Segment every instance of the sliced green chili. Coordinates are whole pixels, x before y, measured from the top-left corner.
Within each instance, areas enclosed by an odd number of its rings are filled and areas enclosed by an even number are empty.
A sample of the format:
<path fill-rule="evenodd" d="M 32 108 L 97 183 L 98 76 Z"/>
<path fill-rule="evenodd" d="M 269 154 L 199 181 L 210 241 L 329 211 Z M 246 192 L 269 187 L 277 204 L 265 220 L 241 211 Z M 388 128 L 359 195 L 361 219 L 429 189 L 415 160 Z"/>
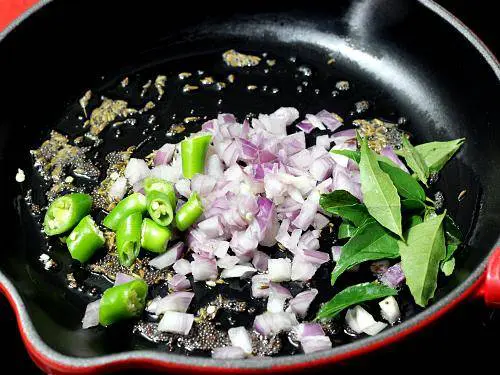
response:
<path fill-rule="evenodd" d="M 142 280 L 137 279 L 123 284 L 121 284 L 108 289 L 104 292 L 99 305 L 99 321 L 101 325 L 106 326 L 118 322 L 118 321 L 132 318 L 140 316 L 145 307 L 148 285 Z"/>
<path fill-rule="evenodd" d="M 166 251 L 167 246 L 172 234 L 169 228 L 162 226 L 158 224 L 154 221 L 148 218 L 145 218 L 142 223 L 141 238 L 141 247 L 149 251 L 157 253 L 162 253 Z"/>
<path fill-rule="evenodd" d="M 77 260 L 83 263 L 87 261 L 92 257 L 96 250 L 102 247 L 105 243 L 105 239 L 103 234 L 89 214 L 80 221 L 67 238 L 66 241 L 67 246 L 72 258 Z"/>
<path fill-rule="evenodd" d="M 84 217 L 89 214 L 93 201 L 91 195 L 80 193 L 72 193 L 55 199 L 49 206 L 44 218 L 44 232 L 50 236 L 61 234 L 71 229 Z"/>
<path fill-rule="evenodd" d="M 212 138 L 211 134 L 204 134 L 185 139 L 181 143 L 181 152 L 183 175 L 186 178 L 192 178 L 197 173 L 204 173 L 205 160 L 208 148 Z"/>
<path fill-rule="evenodd" d="M 174 213 L 168 195 L 158 191 L 151 191 L 147 196 L 147 209 L 151 217 L 154 221 L 160 225 L 165 226 L 169 225 L 172 221 L 174 217 Z"/>
<path fill-rule="evenodd" d="M 203 211 L 203 207 L 200 199 L 197 193 L 193 192 L 190 196 L 188 200 L 177 212 L 175 218 L 175 225 L 180 231 L 184 231 L 194 224 L 198 218 L 202 215 Z"/>
<path fill-rule="evenodd" d="M 121 264 L 127 267 L 132 265 L 140 252 L 141 244 L 141 237 L 142 215 L 140 212 L 135 212 L 126 217 L 120 224 L 116 232 L 116 244 L 119 260 Z"/>
<path fill-rule="evenodd" d="M 103 221 L 103 225 L 112 230 L 116 231 L 119 226 L 121 221 L 131 214 L 136 212 L 143 213 L 146 211 L 146 198 L 143 194 L 139 193 L 134 193 L 121 200 L 111 212 L 105 217 Z"/>
<path fill-rule="evenodd" d="M 167 181 L 154 177 L 149 177 L 144 180 L 144 190 L 147 195 L 153 191 L 157 191 L 161 192 L 165 194 L 169 197 L 170 203 L 172 208 L 176 207 L 177 200 L 174 188 L 172 184 Z"/>

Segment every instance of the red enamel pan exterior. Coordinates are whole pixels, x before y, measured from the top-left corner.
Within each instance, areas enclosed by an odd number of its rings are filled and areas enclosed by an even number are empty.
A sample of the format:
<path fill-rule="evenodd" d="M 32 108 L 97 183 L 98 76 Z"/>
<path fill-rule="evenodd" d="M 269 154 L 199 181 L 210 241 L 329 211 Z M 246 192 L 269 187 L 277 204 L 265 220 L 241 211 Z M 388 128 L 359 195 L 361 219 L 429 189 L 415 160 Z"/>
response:
<path fill-rule="evenodd" d="M 454 298 L 445 298 L 438 304 L 401 325 L 374 337 L 362 340 L 358 343 L 346 345 L 345 349 L 328 356 L 311 356 L 306 360 L 298 358 L 285 361 L 276 360 L 268 361 L 266 365 L 249 367 L 238 361 L 230 362 L 213 362 L 213 365 L 205 363 L 202 368 L 196 361 L 180 361 L 174 364 L 164 357 L 148 352 L 135 352 L 88 359 L 78 359 L 64 356 L 54 351 L 40 339 L 33 326 L 21 299 L 11 282 L 0 273 L 0 290 L 8 299 L 15 312 L 21 336 L 32 359 L 41 369 L 49 373 L 68 373 L 73 374 L 96 373 L 132 368 L 137 368 L 163 370 L 178 373 L 192 374 L 196 373 L 213 374 L 280 373 L 289 373 L 332 364 L 359 356 L 395 342 L 427 326 L 465 300 L 478 297 L 483 298 L 487 306 L 500 307 L 500 248 L 497 248 L 476 272 L 470 276 Z M 452 23 L 460 32 L 466 36 L 491 64 L 499 65 L 494 57 L 479 40 L 454 17 L 433 3 L 429 7 Z M 37 1 L 30 0 L 11 0 L 2 2 L 0 6 L 0 30 Z"/>

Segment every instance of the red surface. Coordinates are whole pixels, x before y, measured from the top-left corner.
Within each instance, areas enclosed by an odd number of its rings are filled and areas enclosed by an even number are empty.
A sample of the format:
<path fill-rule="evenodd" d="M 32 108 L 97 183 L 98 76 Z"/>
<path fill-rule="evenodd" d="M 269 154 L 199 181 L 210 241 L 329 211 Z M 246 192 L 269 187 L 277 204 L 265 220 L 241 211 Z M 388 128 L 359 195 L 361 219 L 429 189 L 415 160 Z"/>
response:
<path fill-rule="evenodd" d="M 0 32 L 11 22 L 18 16 L 27 9 L 34 4 L 38 2 L 38 0 L 0 0 Z"/>
<path fill-rule="evenodd" d="M 462 301 L 473 296 L 483 296 L 488 305 L 500 308 L 500 247 L 495 253 L 490 262 L 486 273 L 459 297 L 448 305 L 431 316 L 408 329 L 398 333 L 381 342 L 374 343 L 350 352 L 343 353 L 336 356 L 294 365 L 284 365 L 266 369 L 254 370 L 242 370 L 208 367 L 203 369 L 203 374 L 218 374 L 275 373 L 289 373 L 309 369 L 313 367 L 325 366 L 333 363 L 352 358 L 377 349 L 400 340 L 410 334 L 423 328 L 442 316 Z M 28 339 L 20 321 L 20 314 L 11 295 L 4 286 L 0 284 L 0 291 L 5 294 L 15 312 L 22 338 L 32 359 L 42 370 L 52 373 L 66 373 L 79 374 L 118 370 L 132 367 L 148 369 L 167 370 L 189 374 L 200 373 L 200 368 L 193 366 L 168 363 L 149 359 L 143 359 L 123 360 L 99 366 L 84 368 L 78 368 L 60 364 L 48 358 L 42 353 L 38 351 Z M 2 30 L 16 17 L 38 1 L 36 0 L 0 0 L 0 30 Z"/>

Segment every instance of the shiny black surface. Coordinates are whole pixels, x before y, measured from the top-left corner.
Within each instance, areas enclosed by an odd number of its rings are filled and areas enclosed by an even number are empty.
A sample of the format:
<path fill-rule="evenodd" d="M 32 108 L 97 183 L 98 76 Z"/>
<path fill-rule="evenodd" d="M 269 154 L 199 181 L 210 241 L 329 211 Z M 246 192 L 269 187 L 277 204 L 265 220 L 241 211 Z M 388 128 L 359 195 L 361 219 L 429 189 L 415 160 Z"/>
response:
<path fill-rule="evenodd" d="M 383 55 L 385 50 L 399 48 L 399 60 L 395 66 L 412 73 L 400 75 L 401 69 L 396 69 L 392 77 L 380 71 L 365 72 L 354 69 L 357 74 L 370 83 L 377 72 L 381 81 L 376 83 L 398 101 L 396 108 L 401 108 L 410 119 L 411 129 L 421 141 L 440 137 L 468 136 L 476 147 L 468 146 L 461 159 L 471 166 L 474 172 L 461 175 L 456 172 L 465 170 L 451 164 L 449 174 L 443 176 L 451 190 L 448 195 L 455 197 L 462 185 L 482 186 L 487 190 L 499 179 L 486 168 L 492 160 L 498 162 L 498 156 L 494 151 L 498 131 L 492 128 L 494 119 L 499 110 L 493 106 L 498 89 L 494 82 L 489 86 L 489 74 L 485 66 L 477 65 L 472 51 L 457 38 L 447 32 L 447 27 L 441 25 L 439 20 L 429 20 L 425 31 L 420 27 L 422 20 L 418 18 L 418 9 L 410 9 L 411 16 L 393 19 L 377 15 L 368 23 L 373 29 L 366 35 L 358 35 L 356 30 L 349 30 L 359 43 L 373 52 L 372 56 Z M 6 114 L 1 122 L 28 126 L 32 129 L 47 129 L 60 114 L 66 104 L 76 98 L 98 75 L 95 69 L 120 61 L 123 52 L 102 50 L 94 44 L 84 43 L 107 33 L 101 28 L 87 31 L 87 35 L 67 41 L 73 45 L 84 45 L 85 49 L 77 48 L 67 51 L 57 60 L 60 38 L 55 38 L 58 29 L 71 26 L 75 30 L 82 26 L 74 23 L 66 25 L 60 22 L 53 30 L 49 28 L 43 37 L 24 52 L 31 55 L 19 60 L 2 62 L 2 74 L 26 68 L 23 79 L 32 82 L 32 89 L 27 94 L 25 87 L 16 84 L 19 76 L 12 74 L 3 78 L 9 88 L 14 87 L 12 97 L 18 102 L 8 104 L 12 111 Z M 470 256 L 462 261 L 461 267 L 465 275 L 484 255 L 497 232 L 490 229 L 496 222 L 494 209 L 499 202 L 492 202 L 485 208 L 493 214 L 484 218 L 479 224 L 482 236 L 473 242 Z M 44 323 L 48 317 L 35 305 L 44 303 L 31 281 L 21 278 L 26 269 L 13 261 L 10 270 L 29 300 L 30 310 Z M 13 132 L 28 146 L 40 138 L 40 131 L 36 130 L 26 137 L 26 132 L 19 129 Z M 138 38 L 131 41 L 131 45 L 120 65 L 134 63 L 127 56 L 134 56 L 133 50 L 139 41 L 150 44 Z M 425 85 L 423 92 L 410 85 L 409 75 Z M 462 218 L 467 223 L 471 216 L 473 201 L 463 212 Z M 75 60 L 78 56 L 82 58 L 87 52 L 93 58 L 85 60 L 85 66 Z M 346 24 L 332 25 L 341 33 L 346 31 Z M 303 51 L 316 50 L 310 46 L 293 45 Z M 169 47 L 177 52 L 182 51 L 185 46 L 174 45 Z M 399 92 L 393 88 L 399 84 L 410 91 Z M 26 94 L 31 108 L 29 112 L 22 110 L 26 102 Z M 50 98 L 44 95 L 50 84 L 58 90 L 50 90 Z M 9 165 L 8 174 L 12 176 L 17 165 Z M 36 59 L 39 69 L 27 69 Z M 404 14 L 405 9 L 391 9 L 396 14 Z M 205 48 L 206 44 L 193 41 L 198 48 Z M 438 101 L 426 101 L 426 95 L 435 97 Z M 439 35 L 432 40 L 428 39 L 436 30 Z M 45 334 L 50 335 L 52 327 L 48 326 Z M 49 6 L 57 14 L 56 4 Z M 298 37 L 308 37 L 300 30 Z M 479 176 L 479 185 L 472 176 Z M 64 335 L 59 335 L 56 340 L 64 339 Z M 135 14 L 138 20 L 142 19 L 140 14 Z M 333 26 L 325 22 L 322 27 Z M 315 17 L 321 19 L 319 10 Z M 157 23 L 149 17 L 148 22 Z M 14 44 L 5 48 L 16 48 Z M 67 76 L 64 80 L 56 77 Z M 335 110 L 334 100 L 331 107 Z M 40 283 L 49 282 L 41 279 Z M 370 69 L 374 66 L 364 66 Z"/>

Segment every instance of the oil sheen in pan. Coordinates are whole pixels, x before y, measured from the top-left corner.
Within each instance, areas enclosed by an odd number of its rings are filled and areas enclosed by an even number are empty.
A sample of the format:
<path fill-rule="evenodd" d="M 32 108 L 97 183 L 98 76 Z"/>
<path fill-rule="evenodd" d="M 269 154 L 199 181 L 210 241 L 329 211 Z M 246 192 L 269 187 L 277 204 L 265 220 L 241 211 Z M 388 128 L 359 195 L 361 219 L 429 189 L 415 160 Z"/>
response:
<path fill-rule="evenodd" d="M 261 58 L 260 64 L 248 67 L 231 67 L 223 62 L 221 52 L 176 60 L 130 75 L 117 77 L 92 90 L 92 97 L 84 99 L 87 113 L 98 107 L 103 97 L 128 101 L 128 107 L 140 110 L 123 121 L 119 120 L 108 126 L 99 136 L 105 141 L 91 151 L 93 163 L 102 171 L 106 170 L 105 156 L 114 151 L 121 151 L 132 145 L 138 145 L 133 157 L 143 158 L 166 142 L 177 143 L 188 133 L 199 129 L 204 120 L 216 117 L 218 113 L 234 113 L 240 121 L 246 116 L 272 112 L 282 106 L 293 106 L 299 109 L 302 117 L 305 113 L 315 113 L 324 108 L 342 116 L 349 127 L 354 119 L 381 118 L 398 124 L 406 121 L 395 109 L 397 104 L 389 95 L 370 85 L 337 66 L 331 55 L 305 59 L 288 52 L 272 54 L 252 52 Z M 190 355 L 210 355 L 210 341 L 220 344 L 227 343 L 227 328 L 243 325 L 250 329 L 255 316 L 265 311 L 265 301 L 251 298 L 250 281 L 230 279 L 227 284 L 209 286 L 204 283 L 193 283 L 195 295 L 189 311 L 194 312 L 215 304 L 220 297 L 230 304 L 245 303 L 244 313 L 235 308 L 221 308 L 216 319 L 203 325 L 197 325 L 187 337 L 159 333 L 152 329 L 154 318 L 146 314 L 143 320 L 134 327 L 128 322 L 107 328 L 107 334 L 118 339 L 132 335 L 134 349 L 156 347 Z M 51 257 L 58 265 L 48 271 L 62 287 L 71 287 L 81 301 L 82 316 L 85 304 L 91 301 L 110 284 L 108 279 L 92 273 L 71 261 L 66 249 L 57 239 L 50 239 Z M 329 283 L 331 268 L 331 264 L 321 266 L 308 286 L 319 289 L 318 297 L 311 307 L 308 319 L 312 319 L 319 306 L 345 287 L 360 282 L 374 279 L 368 265 L 362 265 L 358 272 L 347 273 L 333 290 Z M 85 116 L 79 102 L 69 106 L 68 111 L 54 128 L 73 139 L 88 132 L 83 126 Z M 258 354 L 275 355 L 293 354 L 300 349 L 285 334 L 267 341 L 254 334 L 254 345 Z M 328 330 L 334 346 L 349 342 L 356 338 L 344 329 L 340 320 L 331 324 Z M 407 290 L 403 290 L 398 296 L 404 320 L 418 310 L 412 302 Z M 322 250 L 328 253 L 337 235 L 325 227 L 321 239 Z M 43 191 L 48 185 L 39 179 L 41 189 L 34 188 L 31 205 L 44 206 Z M 75 176 L 74 184 L 90 191 L 95 182 Z M 150 288 L 149 298 L 167 293 L 166 285 L 161 284 Z M 167 76 L 160 92 L 154 83 L 157 76 Z M 272 257 L 286 256 L 278 247 L 270 250 Z M 307 138 L 308 146 L 314 144 L 317 133 L 313 132 Z M 295 294 L 300 286 L 296 283 L 289 283 L 288 288 Z M 376 305 L 368 303 L 367 307 L 378 319 Z M 105 213 L 96 216 L 98 221 Z"/>

